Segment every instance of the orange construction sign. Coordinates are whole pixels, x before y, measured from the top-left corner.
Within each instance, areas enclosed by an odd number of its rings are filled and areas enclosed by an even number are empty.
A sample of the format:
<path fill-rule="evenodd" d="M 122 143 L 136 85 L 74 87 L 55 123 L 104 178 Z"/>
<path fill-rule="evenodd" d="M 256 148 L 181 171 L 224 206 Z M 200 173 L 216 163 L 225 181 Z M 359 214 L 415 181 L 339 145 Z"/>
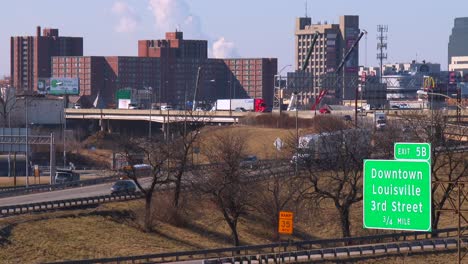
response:
<path fill-rule="evenodd" d="M 279 219 L 278 232 L 281 234 L 292 234 L 293 232 L 293 212 L 281 211 L 279 213 Z"/>

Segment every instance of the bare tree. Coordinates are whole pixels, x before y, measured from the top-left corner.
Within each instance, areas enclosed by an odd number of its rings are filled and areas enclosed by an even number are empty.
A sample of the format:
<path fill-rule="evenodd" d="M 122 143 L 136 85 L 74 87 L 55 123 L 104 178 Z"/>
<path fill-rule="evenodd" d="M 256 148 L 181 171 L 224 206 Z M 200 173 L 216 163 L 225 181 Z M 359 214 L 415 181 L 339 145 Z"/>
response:
<path fill-rule="evenodd" d="M 256 186 L 257 191 L 254 193 L 253 197 L 255 202 L 253 205 L 260 214 L 266 217 L 269 224 L 272 228 L 275 240 L 279 240 L 278 225 L 278 216 L 280 211 L 287 210 L 296 211 L 295 209 L 301 201 L 304 195 L 310 188 L 304 181 L 303 177 L 296 177 L 290 173 L 283 173 L 285 172 L 278 173 L 274 171 L 270 171 L 271 175 L 270 179 L 259 182 Z"/>
<path fill-rule="evenodd" d="M 183 121 L 173 125 L 173 130 L 177 135 L 171 145 L 173 146 L 172 151 L 172 157 L 175 164 L 172 170 L 172 174 L 174 175 L 175 184 L 174 193 L 173 204 L 177 212 L 179 208 L 182 184 L 184 175 L 190 170 L 193 164 L 193 160 L 189 158 L 191 154 L 193 156 L 194 147 L 199 137 L 201 130 L 206 123 L 205 116 L 201 117 L 197 115 L 192 111 L 187 111 Z"/>
<path fill-rule="evenodd" d="M 436 183 L 432 185 L 431 191 L 432 199 L 432 229 L 437 229 L 439 225 L 441 214 L 441 210 L 452 199 L 458 182 L 468 180 L 468 156 L 463 148 L 464 140 L 468 135 L 468 129 L 463 126 L 459 126 L 455 124 L 451 124 L 447 121 L 447 117 L 443 111 L 437 110 L 432 110 L 429 117 L 426 115 L 412 115 L 405 118 L 407 122 L 413 124 L 411 134 L 413 140 L 419 142 L 426 142 L 431 143 L 431 174 L 432 178 Z M 437 183 L 446 182 L 445 188 L 441 188 L 443 185 Z"/>
<path fill-rule="evenodd" d="M 145 200 L 145 217 L 144 226 L 146 231 L 151 231 L 152 227 L 152 202 L 153 194 L 156 188 L 172 183 L 168 171 L 163 171 L 163 166 L 171 159 L 171 146 L 160 138 L 154 138 L 150 141 L 145 139 L 137 139 L 123 140 L 120 142 L 120 146 L 129 164 L 124 171 L 129 178 L 134 181 L 139 190 L 143 193 Z M 148 178 L 140 176 L 135 166 L 138 162 L 135 158 L 136 154 L 140 154 L 144 155 L 145 161 L 150 165 L 151 169 L 149 173 Z"/>
<path fill-rule="evenodd" d="M 15 93 L 15 89 L 10 87 L 0 88 L 0 115 L 2 119 L 4 126 L 10 126 L 9 119 L 11 113 L 16 107 L 17 100 L 16 99 Z"/>
<path fill-rule="evenodd" d="M 393 159 L 394 155 L 394 143 L 399 142 L 406 141 L 404 134 L 402 130 L 402 126 L 396 122 L 388 121 L 384 129 L 378 130 L 375 129 L 372 137 L 373 141 L 373 158 L 388 159 Z"/>
<path fill-rule="evenodd" d="M 305 168 L 312 190 L 307 197 L 318 203 L 327 200 L 332 201 L 339 215 L 343 238 L 351 236 L 350 225 L 350 210 L 352 205 L 359 202 L 363 199 L 362 189 L 363 165 L 363 160 L 369 156 L 371 148 L 370 143 L 370 132 L 362 129 L 351 129 L 349 130 L 340 130 L 332 132 L 321 133 L 311 139 L 310 143 L 301 147 L 304 147 L 302 151 L 308 153 L 308 161 L 301 164 Z"/>
<path fill-rule="evenodd" d="M 211 138 L 208 144 L 204 145 L 204 149 L 210 163 L 220 165 L 210 171 L 206 171 L 198 172 L 195 177 L 197 189 L 207 196 L 215 204 L 217 208 L 222 214 L 225 221 L 231 230 L 234 245 L 239 247 L 240 243 L 237 226 L 240 218 L 245 215 L 251 210 L 251 197 L 253 190 L 251 185 L 243 179 L 244 173 L 241 167 L 241 162 L 245 154 L 245 137 L 230 131 L 223 130 L 223 132 L 215 135 Z"/>

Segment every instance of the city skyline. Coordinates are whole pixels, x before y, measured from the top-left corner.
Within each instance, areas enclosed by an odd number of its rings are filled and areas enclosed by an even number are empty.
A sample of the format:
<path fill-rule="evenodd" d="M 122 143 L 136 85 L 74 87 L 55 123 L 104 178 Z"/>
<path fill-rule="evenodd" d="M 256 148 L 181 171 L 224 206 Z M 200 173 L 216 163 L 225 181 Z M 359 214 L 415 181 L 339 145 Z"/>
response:
<path fill-rule="evenodd" d="M 294 23 L 296 17 L 306 16 L 305 1 L 269 1 L 263 0 L 252 2 L 242 0 L 223 3 L 218 1 L 164 0 L 119 0 L 61 2 L 50 0 L 41 1 L 22 0 L 4 3 L 5 14 L 0 21 L 11 26 L 0 28 L 0 76 L 9 75 L 10 69 L 10 36 L 34 36 L 36 26 L 59 28 L 62 36 L 84 37 L 84 56 L 137 56 L 138 49 L 135 44 L 139 39 L 161 39 L 167 31 L 181 30 L 188 39 L 205 39 L 209 41 L 209 57 L 227 58 L 270 57 L 278 58 L 278 68 L 294 63 Z M 312 22 L 325 21 L 336 24 L 339 15 L 360 15 L 360 27 L 368 32 L 367 36 L 360 44 L 360 65 L 376 66 L 376 29 L 378 24 L 388 25 L 388 63 L 407 62 L 414 60 L 441 63 L 443 69 L 447 69 L 447 46 L 455 18 L 466 16 L 462 11 L 468 7 L 468 2 L 456 0 L 449 6 L 441 2 L 428 4 L 422 1 L 403 2 L 399 0 L 378 5 L 385 11 L 380 12 L 363 0 L 359 0 L 349 3 L 343 0 L 324 2 L 308 1 L 308 16 L 312 17 Z"/>

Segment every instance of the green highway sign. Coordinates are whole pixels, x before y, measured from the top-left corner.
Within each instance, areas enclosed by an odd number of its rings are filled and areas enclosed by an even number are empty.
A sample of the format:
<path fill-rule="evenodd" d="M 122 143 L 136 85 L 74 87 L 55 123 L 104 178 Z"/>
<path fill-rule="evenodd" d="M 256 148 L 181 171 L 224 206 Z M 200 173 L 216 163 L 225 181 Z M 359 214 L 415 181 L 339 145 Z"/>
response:
<path fill-rule="evenodd" d="M 363 222 L 364 228 L 403 230 L 422 231 L 431 231 L 431 170 L 429 161 L 407 160 L 365 160 L 364 165 L 363 200 Z"/>
<path fill-rule="evenodd" d="M 430 161 L 431 157 L 431 147 L 430 143 L 395 143 L 394 146 L 394 156 L 396 160 L 423 160 Z"/>

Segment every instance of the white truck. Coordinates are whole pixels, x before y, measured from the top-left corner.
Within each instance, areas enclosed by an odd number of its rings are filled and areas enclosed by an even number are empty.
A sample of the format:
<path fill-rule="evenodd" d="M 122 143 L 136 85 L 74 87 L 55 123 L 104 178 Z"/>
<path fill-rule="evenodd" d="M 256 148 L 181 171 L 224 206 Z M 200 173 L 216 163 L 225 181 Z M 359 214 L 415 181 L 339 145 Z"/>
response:
<path fill-rule="evenodd" d="M 259 99 L 258 98 L 254 99 L 219 99 L 215 102 L 211 111 L 227 111 L 231 110 L 234 111 L 241 108 L 245 109 L 245 111 L 249 111 L 262 112 L 265 110 L 265 107 L 263 99 Z"/>
<path fill-rule="evenodd" d="M 339 155 L 341 150 L 355 146 L 359 150 L 359 146 L 365 146 L 370 144 L 370 132 L 365 129 L 351 129 L 347 130 L 325 133 L 304 135 L 299 138 L 297 156 L 295 153 L 290 162 L 294 164 L 297 162 L 300 164 L 309 162 L 313 160 L 330 160 L 335 158 Z M 352 152 L 359 153 L 357 150 Z"/>
<path fill-rule="evenodd" d="M 375 128 L 378 130 L 384 129 L 386 126 L 387 121 L 386 118 L 386 114 L 383 112 L 375 112 L 374 115 L 374 120 Z"/>

